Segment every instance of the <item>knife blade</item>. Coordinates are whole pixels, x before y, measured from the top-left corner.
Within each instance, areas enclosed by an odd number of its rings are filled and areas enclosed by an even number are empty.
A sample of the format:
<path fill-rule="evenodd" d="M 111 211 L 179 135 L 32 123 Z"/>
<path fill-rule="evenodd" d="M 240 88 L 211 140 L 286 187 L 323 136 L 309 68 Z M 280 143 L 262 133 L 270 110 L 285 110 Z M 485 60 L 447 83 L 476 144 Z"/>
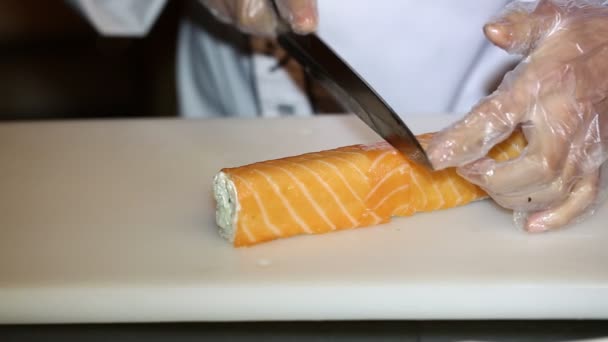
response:
<path fill-rule="evenodd" d="M 287 23 L 283 22 L 279 26 L 277 37 L 278 44 L 297 61 L 311 77 L 315 79 L 342 105 L 355 114 L 373 130 L 385 140 L 409 159 L 432 170 L 433 168 L 425 151 L 416 137 L 402 120 L 395 112 L 364 79 L 315 34 L 301 35 L 292 32 Z M 277 9 L 277 18 L 280 16 Z"/>

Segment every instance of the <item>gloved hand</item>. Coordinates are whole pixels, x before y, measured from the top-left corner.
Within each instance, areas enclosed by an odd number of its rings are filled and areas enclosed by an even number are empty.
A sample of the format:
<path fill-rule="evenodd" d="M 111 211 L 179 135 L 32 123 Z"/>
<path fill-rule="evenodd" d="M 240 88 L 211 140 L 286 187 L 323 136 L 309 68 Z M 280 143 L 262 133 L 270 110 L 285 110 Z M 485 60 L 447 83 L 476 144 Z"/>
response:
<path fill-rule="evenodd" d="M 277 19 L 273 7 L 272 0 L 200 0 L 216 17 L 225 22 L 234 25 L 242 31 L 246 33 L 264 36 L 275 36 L 277 25 Z M 304 34 L 312 32 L 316 30 L 318 22 L 318 12 L 316 0 L 276 0 L 277 6 L 282 18 L 290 24 L 293 31 L 297 33 Z"/>
<path fill-rule="evenodd" d="M 516 222 L 530 232 L 541 232 L 571 224 L 594 212 L 604 195 L 606 173 L 600 172 L 608 154 L 608 7 L 602 6 L 603 0 L 542 0 L 538 3 L 515 2 L 509 5 L 502 16 L 485 26 L 485 33 L 490 41 L 509 52 L 522 54 L 525 58 L 504 80 L 497 91 L 476 105 L 466 117 L 438 134 L 428 147 L 429 157 L 435 168 L 458 167 L 458 172 L 466 179 L 484 189 L 501 206 L 514 210 Z M 522 157 L 507 162 L 499 163 L 484 157 L 493 146 L 507 138 L 520 126 L 529 144 Z"/>

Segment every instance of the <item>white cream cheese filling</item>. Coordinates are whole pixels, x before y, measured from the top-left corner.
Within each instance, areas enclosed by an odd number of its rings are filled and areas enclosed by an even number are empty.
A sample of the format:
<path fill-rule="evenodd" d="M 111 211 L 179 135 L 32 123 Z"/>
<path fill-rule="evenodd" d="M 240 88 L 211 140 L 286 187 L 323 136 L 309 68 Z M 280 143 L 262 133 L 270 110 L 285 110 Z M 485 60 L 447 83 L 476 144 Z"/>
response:
<path fill-rule="evenodd" d="M 235 239 L 238 215 L 240 208 L 238 201 L 238 195 L 234 183 L 226 173 L 220 172 L 214 177 L 213 188 L 214 195 L 216 202 L 216 223 L 220 228 L 219 232 L 221 236 L 233 243 Z"/>

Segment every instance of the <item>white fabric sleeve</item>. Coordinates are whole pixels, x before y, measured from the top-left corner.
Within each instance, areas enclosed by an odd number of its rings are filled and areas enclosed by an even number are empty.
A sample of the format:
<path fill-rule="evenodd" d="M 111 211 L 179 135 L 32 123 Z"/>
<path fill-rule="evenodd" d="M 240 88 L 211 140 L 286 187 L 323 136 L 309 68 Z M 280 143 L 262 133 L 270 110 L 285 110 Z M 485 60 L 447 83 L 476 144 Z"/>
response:
<path fill-rule="evenodd" d="M 73 6 L 83 14 L 96 29 L 100 33 L 107 36 L 119 36 L 138 37 L 145 36 L 153 25 L 167 2 L 167 0 L 67 0 L 69 4 Z"/>

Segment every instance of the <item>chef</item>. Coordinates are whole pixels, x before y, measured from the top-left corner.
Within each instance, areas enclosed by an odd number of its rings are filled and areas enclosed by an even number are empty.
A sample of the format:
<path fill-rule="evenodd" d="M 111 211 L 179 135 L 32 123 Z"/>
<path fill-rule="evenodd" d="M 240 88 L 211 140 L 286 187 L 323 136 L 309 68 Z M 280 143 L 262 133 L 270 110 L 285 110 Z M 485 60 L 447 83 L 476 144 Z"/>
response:
<path fill-rule="evenodd" d="M 462 176 L 486 190 L 498 204 L 514 211 L 517 224 L 530 232 L 542 232 L 575 223 L 593 213 L 603 201 L 606 175 L 601 169 L 607 159 L 608 121 L 608 10 L 600 0 L 542 0 L 538 1 L 470 0 L 348 0 L 278 0 L 277 5 L 282 17 L 299 33 L 316 31 L 344 58 L 404 117 L 444 112 L 469 114 L 437 135 L 427 150 L 435 169 L 457 167 Z M 313 111 L 306 96 L 285 70 L 273 68 L 277 61 L 267 55 L 251 53 L 248 34 L 256 36 L 273 36 L 276 22 L 271 4 L 266 0 L 193 0 L 188 3 L 179 31 L 177 65 L 177 84 L 181 114 L 186 117 L 312 115 Z M 70 0 L 104 35 L 143 36 L 148 32 L 167 0 Z M 518 129 L 522 129 L 528 141 L 527 151 L 517 160 L 500 163 L 483 158 L 489 149 Z M 492 82 L 513 64 L 518 66 L 504 78 L 497 91 L 493 92 Z"/>

